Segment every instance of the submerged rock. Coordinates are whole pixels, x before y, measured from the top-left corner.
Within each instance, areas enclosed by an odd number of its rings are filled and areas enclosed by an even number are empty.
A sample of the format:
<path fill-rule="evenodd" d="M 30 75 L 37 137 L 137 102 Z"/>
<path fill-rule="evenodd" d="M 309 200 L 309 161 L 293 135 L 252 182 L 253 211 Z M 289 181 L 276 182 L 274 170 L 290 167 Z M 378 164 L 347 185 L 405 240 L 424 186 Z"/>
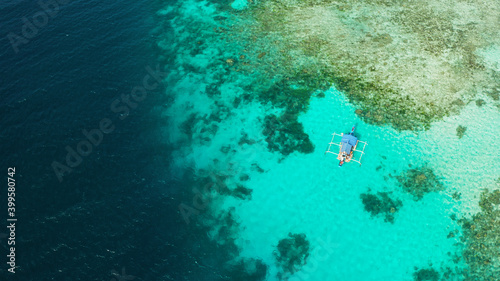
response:
<path fill-rule="evenodd" d="M 421 167 L 414 169 L 410 169 L 403 173 L 403 174 L 396 177 L 403 190 L 413 195 L 415 201 L 422 199 L 424 195 L 430 192 L 435 192 L 439 191 L 444 190 L 444 186 L 440 182 L 437 177 L 434 173 L 433 170 L 427 167 Z"/>
<path fill-rule="evenodd" d="M 245 258 L 231 264 L 227 265 L 227 274 L 229 278 L 228 280 L 256 281 L 266 280 L 265 279 L 267 272 L 267 266 L 262 260 L 258 259 L 253 259 Z"/>
<path fill-rule="evenodd" d="M 459 139 L 460 139 L 464 136 L 467 129 L 467 127 L 460 125 L 459 125 L 456 130 L 456 133 Z"/>
<path fill-rule="evenodd" d="M 477 99 L 475 102 L 478 107 L 482 107 L 486 102 L 482 99 Z"/>
<path fill-rule="evenodd" d="M 241 145 L 245 144 L 252 145 L 256 143 L 256 141 L 252 139 L 249 138 L 247 133 L 242 132 L 242 136 L 239 141 L 238 144 L 238 145 L 242 146 Z"/>
<path fill-rule="evenodd" d="M 237 187 L 232 191 L 232 195 L 240 199 L 246 199 L 250 200 L 252 196 L 252 191 L 254 190 L 244 187 L 246 186 L 241 185 L 237 185 Z"/>
<path fill-rule="evenodd" d="M 285 114 L 279 117 L 273 114 L 266 116 L 264 123 L 264 128 L 263 133 L 266 137 L 266 141 L 268 144 L 268 149 L 271 151 L 279 151 L 285 156 L 295 151 L 306 153 L 312 153 L 314 150 L 314 146 L 310 140 L 309 137 L 304 131 L 302 124 L 297 121 L 297 115 Z"/>
<path fill-rule="evenodd" d="M 309 255 L 310 245 L 309 241 L 306 238 L 306 234 L 295 234 L 289 233 L 287 238 L 281 239 L 277 246 L 277 250 L 273 252 L 277 262 L 281 269 L 281 273 L 278 273 L 278 277 L 283 280 L 292 274 L 300 270 L 301 267 L 306 264 L 306 261 Z"/>
<path fill-rule="evenodd" d="M 438 281 L 440 276 L 438 272 L 434 269 L 432 268 L 428 268 L 430 269 L 422 269 L 418 270 L 413 274 L 414 278 L 415 281 Z"/>
<path fill-rule="evenodd" d="M 397 199 L 393 199 L 389 197 L 389 193 L 385 192 L 379 192 L 376 194 L 364 193 L 360 195 L 360 197 L 364 206 L 365 211 L 369 212 L 373 217 L 380 215 L 384 215 L 384 221 L 387 222 L 394 223 L 394 215 L 399 209 L 402 205 L 402 201 Z"/>

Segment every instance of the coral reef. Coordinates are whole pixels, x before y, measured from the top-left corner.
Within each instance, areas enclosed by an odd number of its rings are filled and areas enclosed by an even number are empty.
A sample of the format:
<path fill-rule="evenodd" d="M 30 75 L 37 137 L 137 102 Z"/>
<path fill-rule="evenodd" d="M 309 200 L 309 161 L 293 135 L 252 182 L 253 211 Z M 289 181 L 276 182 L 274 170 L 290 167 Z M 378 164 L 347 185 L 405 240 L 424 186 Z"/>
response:
<path fill-rule="evenodd" d="M 309 257 L 310 243 L 306 238 L 306 234 L 295 234 L 289 233 L 288 237 L 280 240 L 277 246 L 277 251 L 274 251 L 274 255 L 278 264 L 282 270 L 278 275 L 281 280 L 285 280 L 291 275 L 298 271 L 306 262 L 308 255 Z"/>
<path fill-rule="evenodd" d="M 455 192 L 452 194 L 452 198 L 455 200 L 460 200 L 461 198 L 461 193 L 457 192 Z"/>
<path fill-rule="evenodd" d="M 459 139 L 460 139 L 464 136 L 467 129 L 465 126 L 459 125 L 456 130 L 456 133 Z"/>
<path fill-rule="evenodd" d="M 235 241 L 236 240 L 239 226 L 239 224 L 236 220 L 234 215 L 235 211 L 234 207 L 227 210 L 222 211 L 215 220 L 212 227 L 213 231 L 213 239 L 221 245 L 233 247 L 237 248 Z M 205 219 L 205 223 L 210 220 Z M 233 251 L 237 251 L 236 249 Z"/>
<path fill-rule="evenodd" d="M 427 268 L 429 269 L 424 269 L 416 270 L 413 275 L 415 281 L 438 281 L 440 276 L 439 275 L 439 274 L 436 270 L 432 268 Z"/>
<path fill-rule="evenodd" d="M 237 280 L 254 281 L 265 280 L 267 272 L 267 265 L 263 263 L 263 261 L 259 259 L 241 259 L 233 264 L 227 265 L 227 280 Z"/>
<path fill-rule="evenodd" d="M 489 96 L 495 101 L 499 101 L 500 99 L 500 93 L 496 88 L 494 93 L 493 91 L 491 92 L 487 92 L 488 96 Z"/>
<path fill-rule="evenodd" d="M 278 149 L 285 155 L 295 151 L 308 153 L 312 151 L 312 144 L 308 139 L 301 125 L 297 127 L 299 114 L 307 110 L 310 99 L 317 89 L 328 89 L 331 84 L 326 78 L 304 68 L 284 70 L 279 62 L 287 59 L 288 54 L 283 54 L 274 48 L 275 42 L 269 42 L 270 36 L 253 33 L 255 21 L 247 17 L 251 14 L 242 12 L 237 15 L 228 15 L 220 3 L 216 3 L 217 8 L 225 11 L 224 16 L 220 15 L 214 17 L 213 21 L 200 21 L 195 24 L 179 24 L 177 49 L 178 61 L 183 64 L 183 69 L 200 75 L 192 75 L 196 81 L 190 81 L 189 85 L 198 83 L 205 84 L 204 93 L 213 101 L 215 107 L 212 114 L 208 116 L 198 113 L 194 113 L 188 117 L 180 129 L 187 135 L 190 141 L 209 142 L 218 131 L 217 123 L 226 119 L 230 114 L 230 107 L 238 108 L 242 103 L 258 100 L 265 105 L 283 108 L 286 113 L 287 124 L 294 126 L 294 131 L 291 137 L 300 137 L 293 142 L 301 143 L 296 145 L 285 145 L 285 149 Z M 185 79 L 184 71 L 180 71 L 171 75 L 172 82 Z M 251 139 L 244 134 L 238 144 L 252 144 L 259 140 Z M 226 92 L 229 87 L 233 90 L 234 96 L 227 100 Z M 169 51 L 172 47 L 160 44 L 160 48 Z M 199 30 L 204 30 L 203 34 L 199 34 Z"/>
<path fill-rule="evenodd" d="M 361 194 L 360 197 L 364 206 L 365 211 L 369 212 L 373 217 L 378 216 L 379 214 L 384 216 L 384 221 L 387 222 L 394 223 L 394 215 L 399 209 L 402 205 L 402 201 L 397 199 L 393 199 L 389 197 L 389 193 L 385 192 L 378 192 L 377 194 L 365 193 Z"/>
<path fill-rule="evenodd" d="M 478 2 L 451 0 L 445 5 L 429 0 L 419 0 L 408 2 L 399 2 L 380 0 L 361 1 L 347 0 L 271 0 L 258 2 L 247 13 L 254 22 L 252 46 L 273 46 L 266 49 L 266 55 L 260 59 L 270 63 L 267 67 L 260 63 L 259 68 L 278 77 L 293 77 L 302 71 L 313 74 L 321 80 L 333 83 L 361 108 L 360 115 L 364 120 L 377 124 L 390 124 L 399 130 L 410 130 L 427 129 L 432 121 L 454 112 L 463 106 L 458 100 L 472 101 L 477 92 L 496 93 L 494 62 L 489 62 L 483 51 L 490 46 L 500 45 L 499 35 L 500 23 L 497 16 L 500 11 L 494 1 Z"/>
<path fill-rule="evenodd" d="M 252 163 L 251 168 L 252 166 L 252 169 L 260 173 L 264 173 L 266 171 L 260 167 L 257 163 Z"/>
<path fill-rule="evenodd" d="M 243 181 L 248 181 L 250 178 L 251 177 L 247 174 L 244 174 L 240 175 L 240 180 Z"/>
<path fill-rule="evenodd" d="M 191 142 L 209 143 L 212 139 L 217 133 L 219 128 L 219 123 L 230 115 L 229 108 L 221 105 L 217 105 L 213 112 L 209 115 L 204 115 L 197 113 L 192 113 L 188 115 L 184 122 L 179 125 L 179 130 L 186 135 L 187 139 Z"/>
<path fill-rule="evenodd" d="M 413 195 L 415 201 L 422 199 L 424 195 L 430 192 L 435 192 L 443 190 L 444 186 L 440 182 L 438 178 L 430 168 L 424 166 L 417 168 L 408 170 L 401 175 L 396 177 L 403 190 Z"/>
<path fill-rule="evenodd" d="M 171 234 L 173 243 L 167 243 L 167 252 L 186 244 L 193 246 L 185 253 L 178 252 L 176 258 L 182 261 L 188 271 L 182 271 L 183 275 L 175 275 L 171 280 L 199 280 L 196 269 L 202 267 L 210 270 L 205 271 L 207 280 L 232 280 L 251 281 L 266 280 L 267 266 L 261 260 L 249 259 L 237 259 L 240 250 L 235 241 L 241 228 L 234 213 L 235 209 L 231 208 L 222 212 L 216 211 L 218 203 L 213 197 L 213 192 L 218 187 L 209 185 L 216 179 L 209 179 L 205 176 L 199 177 L 195 173 L 193 168 L 189 172 L 185 173 L 180 181 L 183 185 L 176 186 L 176 192 L 175 196 L 181 199 L 182 204 L 175 208 L 171 208 L 172 212 L 183 212 L 180 206 L 184 205 L 184 211 L 188 211 L 188 221 L 181 215 L 171 216 L 180 231 Z M 162 213 L 152 211 L 152 215 L 157 216 L 161 221 Z M 149 208 L 159 210 L 155 207 L 166 205 L 149 205 Z M 161 195 L 157 201 L 161 201 Z"/>
<path fill-rule="evenodd" d="M 309 101 L 315 90 L 319 88 L 324 89 L 328 88 L 329 83 L 309 73 L 302 71 L 272 84 L 269 88 L 262 90 L 262 86 L 260 89 L 253 89 L 260 93 L 258 97 L 262 103 L 266 103 L 271 102 L 274 106 L 283 108 L 286 110 L 279 118 L 274 115 L 265 116 L 263 133 L 266 137 L 268 144 L 268 148 L 272 151 L 279 151 L 285 156 L 295 151 L 303 153 L 313 153 L 314 147 L 310 141 L 308 135 L 304 132 L 302 124 L 298 120 L 299 113 L 307 111 Z"/>
<path fill-rule="evenodd" d="M 264 128 L 263 133 L 266 137 L 266 141 L 268 144 L 268 149 L 272 151 L 278 151 L 286 156 L 294 151 L 298 151 L 304 153 L 312 153 L 314 150 L 314 146 L 310 140 L 308 135 L 304 133 L 302 124 L 296 120 L 296 115 L 289 113 L 285 113 L 279 117 L 273 114 L 266 116 L 264 123 Z"/>
<path fill-rule="evenodd" d="M 228 196 L 232 196 L 240 199 L 247 200 L 251 200 L 253 190 L 246 187 L 240 184 L 236 184 L 235 188 L 228 186 L 225 181 L 229 176 L 221 174 L 217 175 L 212 174 L 208 176 L 203 176 L 196 180 L 194 184 L 197 189 L 204 193 L 202 195 L 209 198 L 214 196 L 210 193 L 215 193 L 221 195 Z M 204 171 L 200 171 L 202 175 Z M 243 175 L 247 177 L 249 175 Z"/>
<path fill-rule="evenodd" d="M 482 99 L 477 99 L 475 102 L 478 107 L 479 107 L 483 106 L 486 102 Z"/>
<path fill-rule="evenodd" d="M 285 108 L 288 113 L 295 114 L 306 111 L 309 105 L 309 101 L 315 90 L 320 89 L 327 90 L 331 84 L 326 79 L 313 73 L 311 73 L 306 69 L 304 69 L 295 73 L 289 73 L 286 77 L 274 83 L 268 88 L 261 91 L 259 95 L 260 100 L 265 103 L 270 102 L 275 106 Z"/>
<path fill-rule="evenodd" d="M 239 141 L 238 144 L 238 145 L 242 146 L 240 145 L 246 144 L 251 145 L 255 143 L 256 143 L 256 141 L 252 139 L 249 138 L 247 133 L 243 133 L 242 131 L 242 136 Z"/>
<path fill-rule="evenodd" d="M 231 195 L 238 198 L 242 199 L 246 199 L 250 200 L 251 199 L 252 191 L 254 190 L 245 187 L 242 185 L 237 185 L 237 187 L 233 190 Z"/>
<path fill-rule="evenodd" d="M 490 191 L 486 190 L 481 194 L 480 203 L 481 211 L 476 214 L 470 219 L 463 218 L 458 221 L 462 224 L 463 234 L 462 240 L 465 244 L 465 249 L 462 256 L 469 266 L 469 271 L 465 273 L 465 280 L 473 280 L 477 281 L 490 280 L 497 280 L 500 275 L 500 257 L 498 249 L 500 242 L 500 190 Z"/>

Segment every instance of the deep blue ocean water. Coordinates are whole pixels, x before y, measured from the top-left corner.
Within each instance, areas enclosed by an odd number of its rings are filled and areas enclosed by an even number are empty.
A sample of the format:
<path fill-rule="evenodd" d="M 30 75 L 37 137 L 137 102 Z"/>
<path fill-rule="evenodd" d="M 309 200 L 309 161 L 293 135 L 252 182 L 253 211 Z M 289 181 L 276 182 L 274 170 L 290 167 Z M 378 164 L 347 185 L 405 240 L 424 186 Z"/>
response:
<path fill-rule="evenodd" d="M 203 280 L 195 276 L 201 273 L 210 281 L 214 277 L 194 262 L 205 250 L 197 246 L 198 254 L 191 249 L 197 240 L 201 244 L 205 236 L 187 227 L 177 213 L 178 198 L 182 181 L 165 178 L 163 171 L 167 169 L 170 149 L 161 140 L 158 129 L 165 120 L 158 115 L 166 101 L 163 86 L 155 88 L 123 121 L 110 108 L 113 101 L 142 83 L 147 66 L 166 68 L 168 59 L 159 60 L 154 40 L 155 14 L 160 4 L 154 1 L 76 1 L 61 1 L 60 10 L 44 24 L 28 42 L 19 45 L 17 54 L 6 36 L 11 33 L 22 35 L 23 16 L 32 22 L 33 16 L 43 10 L 35 1 L 5 1 L 0 4 L 1 52 L 0 116 L 1 170 L 7 173 L 7 168 L 15 165 L 17 184 L 16 274 L 7 273 L 7 243 L 3 235 L 0 244 L 0 280 L 132 280 Z M 55 161 L 65 163 L 66 145 L 76 149 L 77 144 L 85 138 L 82 131 L 96 129 L 103 118 L 109 118 L 116 128 L 112 133 L 104 135 L 102 142 L 76 167 L 59 182 L 51 165 Z M 6 215 L 6 192 L 3 187 L 0 196 L 2 207 L 2 230 Z"/>

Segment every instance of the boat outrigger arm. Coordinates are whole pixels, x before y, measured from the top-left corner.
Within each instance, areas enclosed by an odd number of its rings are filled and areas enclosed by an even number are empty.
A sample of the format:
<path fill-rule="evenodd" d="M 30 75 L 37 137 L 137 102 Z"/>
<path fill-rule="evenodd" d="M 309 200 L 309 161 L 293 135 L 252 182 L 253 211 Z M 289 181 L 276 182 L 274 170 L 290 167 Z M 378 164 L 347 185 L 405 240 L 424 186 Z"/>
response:
<path fill-rule="evenodd" d="M 366 142 L 360 141 L 354 135 L 355 126 L 353 126 L 351 132 L 348 134 L 342 134 L 344 133 L 339 134 L 333 133 L 331 141 L 329 144 L 328 148 L 325 153 L 337 154 L 337 158 L 340 162 L 339 163 L 339 168 L 346 162 L 354 161 L 361 165 L 361 159 L 364 154 L 364 150 L 367 144 Z M 338 153 L 331 151 L 332 145 L 336 145 L 339 146 L 339 151 Z M 340 137 L 340 142 L 336 142 L 335 139 L 336 137 Z M 358 145 L 363 144 L 362 149 L 358 149 Z"/>

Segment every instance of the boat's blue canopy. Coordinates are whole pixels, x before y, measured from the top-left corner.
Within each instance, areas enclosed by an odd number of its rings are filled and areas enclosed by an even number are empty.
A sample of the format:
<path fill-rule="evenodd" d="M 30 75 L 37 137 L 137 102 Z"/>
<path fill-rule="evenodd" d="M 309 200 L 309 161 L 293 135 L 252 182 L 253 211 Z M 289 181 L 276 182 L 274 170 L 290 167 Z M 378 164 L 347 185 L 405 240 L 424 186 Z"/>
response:
<path fill-rule="evenodd" d="M 358 139 L 354 136 L 352 135 L 346 134 L 342 136 L 341 143 L 341 152 L 343 152 L 350 153 L 353 146 L 354 147 L 356 144 Z"/>

